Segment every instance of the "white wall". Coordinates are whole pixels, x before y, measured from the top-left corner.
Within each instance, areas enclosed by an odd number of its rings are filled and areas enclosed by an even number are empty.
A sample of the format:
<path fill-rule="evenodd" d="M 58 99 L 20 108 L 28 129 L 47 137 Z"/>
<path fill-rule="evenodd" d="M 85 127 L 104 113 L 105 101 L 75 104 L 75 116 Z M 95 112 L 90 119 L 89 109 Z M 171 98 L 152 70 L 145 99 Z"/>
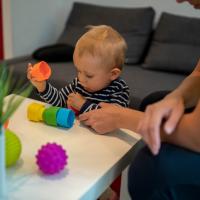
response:
<path fill-rule="evenodd" d="M 10 9 L 3 13 L 5 14 L 4 19 L 10 19 L 10 30 L 6 29 L 7 33 L 3 33 L 7 36 L 7 41 L 5 41 L 7 50 L 10 54 L 5 57 L 12 57 L 19 56 L 32 53 L 34 49 L 47 44 L 55 43 L 64 26 L 67 17 L 70 11 L 72 6 L 73 0 L 4 0 L 4 4 L 9 4 Z M 123 7 L 137 7 L 150 6 L 154 7 L 157 12 L 156 20 L 158 20 L 159 14 L 163 11 L 165 11 L 177 14 L 200 17 L 200 10 L 196 10 L 186 3 L 179 5 L 173 0 L 77 0 L 80 2 L 86 2 L 95 4 L 104 5 Z"/>
<path fill-rule="evenodd" d="M 13 45 L 12 38 L 13 34 L 12 33 L 12 26 L 11 19 L 10 6 L 11 8 L 10 4 L 10 0 L 3 0 L 2 3 L 3 7 L 2 5 L 3 14 L 4 18 L 3 16 L 3 31 L 4 47 L 4 57 L 8 58 L 11 57 L 12 57 L 13 53 L 12 49 Z"/>

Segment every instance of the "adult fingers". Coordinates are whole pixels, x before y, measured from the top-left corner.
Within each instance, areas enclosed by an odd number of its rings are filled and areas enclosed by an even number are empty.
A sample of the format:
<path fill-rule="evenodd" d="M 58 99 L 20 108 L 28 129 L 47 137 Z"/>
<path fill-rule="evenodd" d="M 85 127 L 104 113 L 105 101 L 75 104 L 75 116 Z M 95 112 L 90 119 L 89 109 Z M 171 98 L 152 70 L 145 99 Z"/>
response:
<path fill-rule="evenodd" d="M 86 113 L 84 113 L 80 115 L 79 114 L 79 119 L 80 121 L 84 121 L 88 120 L 90 116 L 90 112 L 93 112 L 91 111 Z"/>
<path fill-rule="evenodd" d="M 162 112 L 158 112 L 155 106 L 151 105 L 152 106 L 148 106 L 145 112 L 144 118 L 142 120 L 139 124 L 138 128 L 138 132 L 145 138 L 145 140 L 152 151 L 153 154 L 157 154 L 159 150 L 160 146 L 160 126 L 162 121 L 163 115 L 162 117 Z"/>
<path fill-rule="evenodd" d="M 140 134 L 141 134 L 142 137 L 145 142 L 152 152 L 153 152 L 152 146 L 151 144 L 151 140 L 150 142 L 151 138 L 148 136 L 150 136 L 148 130 L 149 119 L 149 115 L 151 115 L 149 107 L 147 110 L 146 108 L 145 114 L 143 118 L 140 122 L 137 128 L 137 132 Z"/>
<path fill-rule="evenodd" d="M 167 120 L 164 125 L 164 129 L 167 134 L 171 134 L 175 129 L 180 119 L 184 112 L 184 108 L 182 106 L 178 106 L 174 108 L 169 115 L 167 119 Z"/>
<path fill-rule="evenodd" d="M 153 111 L 151 114 L 151 118 L 149 118 L 149 124 L 147 126 L 148 130 L 149 140 L 150 146 L 153 154 L 156 155 L 158 154 L 160 147 L 160 127 L 162 119 L 162 116 L 158 113 Z"/>
<path fill-rule="evenodd" d="M 200 9 L 200 4 L 196 5 L 193 7 L 196 9 Z"/>
<path fill-rule="evenodd" d="M 93 124 L 92 128 L 99 134 L 105 134 L 109 132 L 110 131 L 108 131 L 104 128 L 102 124 L 100 124 L 97 122 Z"/>
<path fill-rule="evenodd" d="M 97 132 L 100 133 L 100 132 L 97 125 L 96 120 L 90 117 L 88 118 L 83 120 L 79 120 L 82 122 L 87 126 L 91 127 L 93 129 Z"/>
<path fill-rule="evenodd" d="M 199 0 L 188 0 L 189 3 L 195 7 L 193 8 L 198 8 L 199 4 L 200 4 Z"/>
<path fill-rule="evenodd" d="M 181 3 L 186 1 L 188 0 L 175 0 L 179 3 Z"/>
<path fill-rule="evenodd" d="M 110 107 L 112 105 L 108 103 L 101 102 L 99 105 L 103 108 Z"/>
<path fill-rule="evenodd" d="M 89 117 L 87 120 L 81 121 L 87 126 L 93 127 L 93 123 L 91 119 Z"/>

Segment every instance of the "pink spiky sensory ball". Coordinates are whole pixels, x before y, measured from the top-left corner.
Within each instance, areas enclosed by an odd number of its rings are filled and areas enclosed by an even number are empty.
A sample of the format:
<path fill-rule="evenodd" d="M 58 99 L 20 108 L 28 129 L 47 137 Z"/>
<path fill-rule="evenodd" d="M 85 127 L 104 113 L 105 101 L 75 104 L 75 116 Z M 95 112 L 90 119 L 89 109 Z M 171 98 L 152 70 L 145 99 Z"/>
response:
<path fill-rule="evenodd" d="M 39 167 L 39 168 L 44 174 L 48 174 L 50 175 L 58 173 L 62 170 L 64 169 L 65 165 L 67 165 L 67 161 L 68 157 L 65 150 L 64 150 L 62 146 L 55 143 L 47 143 L 47 144 L 42 146 L 38 151 L 37 155 L 36 156 L 37 161 L 36 162 Z"/>

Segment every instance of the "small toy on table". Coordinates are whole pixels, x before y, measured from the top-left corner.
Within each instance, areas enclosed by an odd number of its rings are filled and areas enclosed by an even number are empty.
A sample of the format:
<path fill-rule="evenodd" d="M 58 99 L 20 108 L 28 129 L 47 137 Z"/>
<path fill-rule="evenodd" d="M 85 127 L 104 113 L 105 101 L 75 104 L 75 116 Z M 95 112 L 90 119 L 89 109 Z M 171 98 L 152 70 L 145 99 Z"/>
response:
<path fill-rule="evenodd" d="M 30 103 L 27 110 L 27 116 L 30 121 L 36 121 L 34 122 L 44 121 L 47 125 L 63 127 L 67 128 L 71 128 L 73 125 L 75 119 L 75 115 L 73 111 L 70 109 L 62 108 L 53 106 L 46 108 L 45 107 L 43 104 L 35 103 Z"/>
<path fill-rule="evenodd" d="M 36 103 L 31 103 L 30 105 L 29 103 L 28 109 L 27 116 L 29 120 L 37 122 L 42 121 L 43 121 L 43 113 L 45 109 L 45 105 Z"/>
<path fill-rule="evenodd" d="M 37 155 L 36 156 L 36 162 L 39 168 L 44 174 L 51 175 L 58 173 L 63 170 L 67 163 L 68 156 L 62 146 L 55 143 L 47 143 L 47 144 L 42 146 L 38 151 Z"/>
<path fill-rule="evenodd" d="M 59 126 L 63 127 L 68 128 L 72 127 L 75 119 L 75 114 L 72 110 L 64 108 L 60 108 L 57 113 L 56 117 L 58 126 Z"/>
<path fill-rule="evenodd" d="M 50 77 L 51 73 L 51 69 L 48 64 L 44 61 L 42 61 L 34 65 L 31 71 L 31 76 L 32 76 L 38 81 L 42 81 L 46 80 Z"/>

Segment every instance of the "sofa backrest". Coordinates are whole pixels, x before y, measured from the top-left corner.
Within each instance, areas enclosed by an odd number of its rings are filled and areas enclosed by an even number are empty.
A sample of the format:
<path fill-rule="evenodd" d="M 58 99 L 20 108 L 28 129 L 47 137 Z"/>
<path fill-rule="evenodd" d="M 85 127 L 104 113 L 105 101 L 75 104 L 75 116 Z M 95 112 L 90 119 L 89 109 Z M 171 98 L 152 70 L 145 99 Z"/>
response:
<path fill-rule="evenodd" d="M 126 8 L 108 7 L 82 3 L 74 2 L 72 10 L 68 18 L 62 34 L 61 35 L 58 40 L 58 43 L 65 43 L 74 46 L 76 42 L 82 34 L 87 31 L 86 26 L 89 25 L 99 25 L 104 24 L 109 25 L 116 29 L 119 33 L 120 32 L 125 39 L 128 45 L 128 50 L 126 56 L 126 64 L 135 64 L 141 62 L 142 57 L 147 43 L 152 30 L 152 25 L 154 17 L 155 12 L 151 7 L 139 8 Z"/>
<path fill-rule="evenodd" d="M 42 49 L 42 55 L 41 59 L 45 60 L 45 57 L 51 58 L 51 55 L 56 55 L 58 49 L 62 54 L 61 58 L 58 56 L 52 60 L 59 59 L 63 61 L 62 56 L 68 60 L 67 56 L 65 57 L 66 48 L 72 56 L 74 45 L 81 35 L 87 31 L 86 26 L 89 25 L 95 25 L 106 24 L 111 26 L 121 33 L 128 45 L 128 50 L 126 56 L 126 64 L 142 64 L 141 67 L 152 70 L 166 71 L 176 73 L 187 74 L 191 72 L 200 57 L 200 19 L 191 17 L 180 16 L 168 13 L 163 13 L 159 19 L 157 25 L 153 30 L 153 22 L 155 19 L 155 13 L 154 9 L 150 7 L 138 8 L 130 8 L 108 7 L 90 4 L 74 2 L 72 9 L 62 33 L 58 39 L 57 43 L 68 45 L 61 49 L 60 46 L 51 46 L 51 48 L 46 48 Z M 73 58 L 70 55 L 69 60 Z"/>
<path fill-rule="evenodd" d="M 180 16 L 172 14 L 166 13 L 162 13 L 158 24 L 155 30 L 149 49 L 146 56 L 144 60 L 144 64 L 142 66 L 147 69 L 165 71 L 185 74 L 189 74 L 194 68 L 196 64 L 200 58 L 200 19 L 196 18 Z"/>

